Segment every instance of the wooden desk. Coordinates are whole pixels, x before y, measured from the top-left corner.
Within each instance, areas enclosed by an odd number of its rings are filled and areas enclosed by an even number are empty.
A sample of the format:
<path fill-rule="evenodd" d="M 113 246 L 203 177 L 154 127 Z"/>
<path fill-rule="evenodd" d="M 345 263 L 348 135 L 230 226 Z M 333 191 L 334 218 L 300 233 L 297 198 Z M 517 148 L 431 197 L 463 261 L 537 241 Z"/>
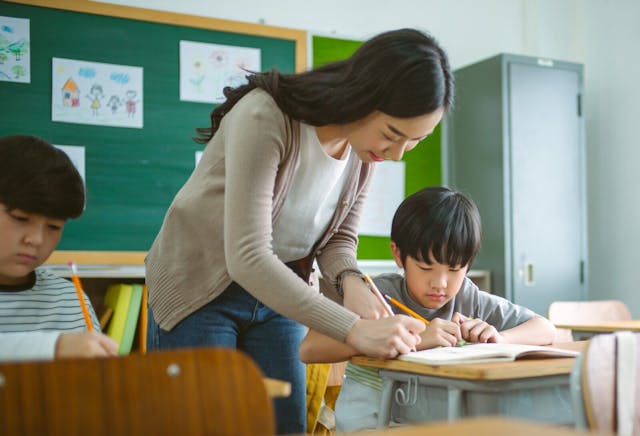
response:
<path fill-rule="evenodd" d="M 467 418 L 451 422 L 437 422 L 429 424 L 406 426 L 401 428 L 387 429 L 372 431 L 350 433 L 350 436 L 374 436 L 378 435 L 401 436 L 421 436 L 425 435 L 444 436 L 494 436 L 507 435 L 530 436 L 566 436 L 593 435 L 594 433 L 580 431 L 570 428 L 551 425 L 542 423 L 526 421 L 494 416 Z"/>
<path fill-rule="evenodd" d="M 281 398 L 288 397 L 291 393 L 291 384 L 288 382 L 276 379 L 268 378 L 264 377 L 263 380 L 266 389 L 267 395 L 271 398 Z"/>
<path fill-rule="evenodd" d="M 623 321 L 615 321 L 601 322 L 589 324 L 559 324 L 555 327 L 572 330 L 573 339 L 580 340 L 587 339 L 596 334 L 603 333 L 611 333 L 617 331 L 627 330 L 631 331 L 640 332 L 640 320 L 627 320 Z"/>
<path fill-rule="evenodd" d="M 384 384 L 378 412 L 378 427 L 386 427 L 393 416 L 394 422 L 405 424 L 439 420 L 454 420 L 464 417 L 490 415 L 510 416 L 572 426 L 573 421 L 569 377 L 576 358 L 534 359 L 505 362 L 434 366 L 396 360 L 381 360 L 360 356 L 350 359 L 353 364 L 377 368 Z M 556 346 L 581 350 L 586 343 L 556 344 Z"/>

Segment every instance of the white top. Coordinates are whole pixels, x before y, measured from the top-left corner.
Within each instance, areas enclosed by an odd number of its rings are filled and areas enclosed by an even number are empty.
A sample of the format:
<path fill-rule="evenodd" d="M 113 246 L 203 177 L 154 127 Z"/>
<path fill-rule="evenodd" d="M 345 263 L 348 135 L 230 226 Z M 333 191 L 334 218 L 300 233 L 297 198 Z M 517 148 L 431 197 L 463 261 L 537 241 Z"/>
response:
<path fill-rule="evenodd" d="M 296 164 L 292 183 L 284 203 L 283 208 L 274 225 L 273 232 L 273 250 L 283 262 L 287 262 L 305 257 L 310 253 L 314 245 L 325 232 L 337 207 L 340 195 L 345 184 L 347 163 L 354 158 L 349 146 L 345 153 L 344 158 L 339 160 L 331 157 L 324 151 L 318 138 L 314 127 L 300 122 L 301 143 L 309 145 L 301 148 L 299 158 Z"/>
<path fill-rule="evenodd" d="M 86 326 L 75 288 L 72 283 L 45 270 L 39 269 L 35 273 L 35 282 L 24 289 L 10 289 L 6 286 L 0 287 L 0 361 L 17 360 L 54 359 L 55 344 L 59 335 L 65 332 L 79 332 L 86 331 Z M 100 331 L 99 322 L 87 296 L 83 296 L 88 307 L 95 331 Z"/>

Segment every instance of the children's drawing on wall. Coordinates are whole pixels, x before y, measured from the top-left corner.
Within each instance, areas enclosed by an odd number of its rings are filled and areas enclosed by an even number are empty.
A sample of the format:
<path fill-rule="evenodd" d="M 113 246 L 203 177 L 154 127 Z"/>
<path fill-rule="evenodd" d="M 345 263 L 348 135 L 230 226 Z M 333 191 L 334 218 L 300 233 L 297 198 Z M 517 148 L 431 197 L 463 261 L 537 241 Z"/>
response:
<path fill-rule="evenodd" d="M 180 100 L 187 101 L 214 103 L 221 103 L 225 101 L 223 89 L 228 86 L 234 87 L 246 83 L 246 75 L 250 72 L 261 71 L 261 49 L 185 41 L 180 41 Z"/>
<path fill-rule="evenodd" d="M 143 128 L 143 69 L 139 67 L 57 58 L 52 58 L 52 120 L 62 122 L 102 125 L 120 127 Z"/>
<path fill-rule="evenodd" d="M 25 19 L 2 16 L 0 16 L 0 80 L 3 81 L 30 83 L 30 23 L 29 19 Z"/>

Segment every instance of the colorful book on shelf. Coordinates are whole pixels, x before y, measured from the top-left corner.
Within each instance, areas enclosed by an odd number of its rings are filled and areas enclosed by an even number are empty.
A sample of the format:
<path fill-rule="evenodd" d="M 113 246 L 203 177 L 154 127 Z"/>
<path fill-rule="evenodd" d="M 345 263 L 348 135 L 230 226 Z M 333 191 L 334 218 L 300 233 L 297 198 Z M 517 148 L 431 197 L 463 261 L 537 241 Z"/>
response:
<path fill-rule="evenodd" d="M 147 349 L 146 343 L 147 329 L 147 324 L 148 318 L 147 307 L 148 293 L 147 284 L 143 285 L 142 298 L 139 320 L 138 337 L 139 352 L 142 354 L 145 354 Z"/>
<path fill-rule="evenodd" d="M 135 334 L 137 329 L 140 312 L 143 293 L 143 285 L 139 284 L 130 284 L 132 289 L 129 307 L 128 308 L 128 314 L 124 326 L 123 333 L 118 352 L 121 355 L 126 355 L 130 353 L 134 340 Z"/>
<path fill-rule="evenodd" d="M 547 346 L 495 343 L 469 343 L 459 347 L 440 347 L 413 352 L 398 356 L 399 360 L 432 365 L 443 365 L 511 361 L 518 359 L 562 357 L 576 357 L 580 352 Z"/>
<path fill-rule="evenodd" d="M 107 327 L 106 334 L 113 339 L 121 346 L 123 338 L 126 323 L 129 312 L 129 308 L 133 291 L 133 287 L 128 284 L 113 284 L 108 287 L 105 297 L 104 303 L 106 307 L 110 307 L 113 311 L 111 318 Z"/>
<path fill-rule="evenodd" d="M 110 320 L 112 315 L 113 315 L 113 309 L 110 307 L 105 307 L 102 313 L 99 318 L 100 327 L 101 331 L 104 331 Z"/>

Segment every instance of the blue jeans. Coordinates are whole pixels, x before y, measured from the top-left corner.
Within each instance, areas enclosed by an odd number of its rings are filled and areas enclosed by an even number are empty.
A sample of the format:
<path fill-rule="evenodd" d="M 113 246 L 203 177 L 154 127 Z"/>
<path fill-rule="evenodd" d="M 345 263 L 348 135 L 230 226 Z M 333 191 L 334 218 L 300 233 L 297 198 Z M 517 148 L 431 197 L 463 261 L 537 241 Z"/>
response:
<path fill-rule="evenodd" d="M 303 434 L 306 430 L 306 367 L 298 358 L 298 350 L 305 333 L 302 325 L 279 314 L 263 304 L 234 282 L 216 299 L 190 315 L 170 331 L 163 330 L 157 324 L 150 309 L 148 319 L 147 344 L 149 350 L 204 346 L 235 348 L 242 350 L 253 358 L 265 376 L 291 382 L 292 391 L 290 397 L 274 399 L 278 434 L 296 433 Z"/>

